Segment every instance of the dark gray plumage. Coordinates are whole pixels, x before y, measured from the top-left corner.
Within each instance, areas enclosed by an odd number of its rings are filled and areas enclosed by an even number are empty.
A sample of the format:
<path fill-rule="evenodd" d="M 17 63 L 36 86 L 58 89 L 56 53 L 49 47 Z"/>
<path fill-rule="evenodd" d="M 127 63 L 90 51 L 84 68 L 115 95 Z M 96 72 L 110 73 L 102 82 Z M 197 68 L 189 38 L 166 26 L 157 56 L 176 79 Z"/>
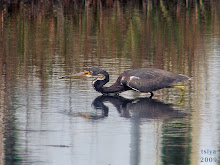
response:
<path fill-rule="evenodd" d="M 112 93 L 116 94 L 125 91 L 129 90 L 133 90 L 146 93 L 150 91 L 152 97 L 153 95 L 152 91 L 173 86 L 175 83 L 190 79 L 189 78 L 189 77 L 181 74 L 177 74 L 166 71 L 160 69 L 150 68 L 143 68 L 125 71 L 120 75 L 114 84 L 108 87 L 104 87 L 104 86 L 108 81 L 109 83 L 109 75 L 106 71 L 96 67 L 92 68 L 90 68 L 86 70 L 85 71 L 74 75 L 60 77 L 63 78 L 79 77 L 84 76 L 97 76 L 97 78 L 93 81 L 93 85 L 96 91 L 97 91 L 103 94 L 108 94 Z"/>
<path fill-rule="evenodd" d="M 188 79 L 190 78 L 186 76 L 181 74 L 177 74 L 166 71 L 160 69 L 150 68 L 140 68 L 142 69 L 129 70 L 124 72 L 120 75 L 121 83 L 122 84 L 131 88 L 134 90 L 141 92 L 145 92 L 145 93 L 154 91 L 160 89 L 170 87 L 177 83 Z"/>

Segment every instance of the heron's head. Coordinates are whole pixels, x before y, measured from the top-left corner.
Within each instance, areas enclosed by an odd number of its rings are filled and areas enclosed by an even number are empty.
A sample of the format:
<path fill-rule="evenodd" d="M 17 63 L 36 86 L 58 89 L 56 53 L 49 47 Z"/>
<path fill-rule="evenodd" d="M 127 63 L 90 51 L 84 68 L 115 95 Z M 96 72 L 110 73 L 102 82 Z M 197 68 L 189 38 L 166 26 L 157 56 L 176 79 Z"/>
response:
<path fill-rule="evenodd" d="M 84 76 L 89 77 L 95 76 L 97 77 L 96 81 L 97 79 L 102 80 L 104 80 L 106 75 L 109 75 L 105 73 L 107 73 L 107 72 L 99 68 L 95 67 L 91 68 L 90 68 L 86 70 L 83 72 L 78 73 L 76 74 L 65 76 L 59 77 L 62 79 L 66 78 L 81 77 L 86 77 Z"/>

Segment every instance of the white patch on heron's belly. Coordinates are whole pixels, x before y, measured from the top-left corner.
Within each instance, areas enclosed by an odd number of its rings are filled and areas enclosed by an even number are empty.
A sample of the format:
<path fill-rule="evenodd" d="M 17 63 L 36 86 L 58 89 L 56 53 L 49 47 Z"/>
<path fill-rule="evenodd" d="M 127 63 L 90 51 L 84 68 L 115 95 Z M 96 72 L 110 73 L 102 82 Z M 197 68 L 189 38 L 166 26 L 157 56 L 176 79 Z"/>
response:
<path fill-rule="evenodd" d="M 131 76 L 130 75 L 129 80 L 127 84 L 127 86 L 136 91 L 141 92 L 139 90 L 135 88 L 130 86 L 129 83 L 130 81 L 136 79 L 140 79 L 140 78 L 135 76 Z"/>
<path fill-rule="evenodd" d="M 131 76 L 130 79 L 131 80 L 136 79 L 140 79 L 140 78 L 135 76 Z"/>
<path fill-rule="evenodd" d="M 141 92 L 139 90 L 135 88 L 128 85 L 128 87 L 129 87 L 135 91 Z"/>

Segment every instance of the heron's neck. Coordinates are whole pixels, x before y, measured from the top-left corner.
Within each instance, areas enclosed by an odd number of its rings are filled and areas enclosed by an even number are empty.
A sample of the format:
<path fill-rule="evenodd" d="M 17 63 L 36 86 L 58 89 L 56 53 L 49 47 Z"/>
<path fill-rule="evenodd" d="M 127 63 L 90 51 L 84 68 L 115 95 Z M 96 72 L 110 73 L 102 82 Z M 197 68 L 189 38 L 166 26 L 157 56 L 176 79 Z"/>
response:
<path fill-rule="evenodd" d="M 103 94 L 116 93 L 118 93 L 124 91 L 124 87 L 120 85 L 119 81 L 117 81 L 112 85 L 108 87 L 104 87 L 105 84 L 109 82 L 109 75 L 107 72 L 104 74 L 105 78 L 104 80 L 97 80 L 93 82 L 93 87 L 94 85 L 95 90 Z"/>

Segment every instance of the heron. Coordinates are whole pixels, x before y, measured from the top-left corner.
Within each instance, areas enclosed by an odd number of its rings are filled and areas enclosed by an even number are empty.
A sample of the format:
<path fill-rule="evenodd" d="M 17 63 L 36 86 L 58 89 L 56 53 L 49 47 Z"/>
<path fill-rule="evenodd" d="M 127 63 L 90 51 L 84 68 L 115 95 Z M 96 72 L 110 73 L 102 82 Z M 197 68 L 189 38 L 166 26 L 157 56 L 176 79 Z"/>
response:
<path fill-rule="evenodd" d="M 125 91 L 132 90 L 144 93 L 150 93 L 152 98 L 153 94 L 153 90 L 154 91 L 164 88 L 168 88 L 172 87 L 176 88 L 180 88 L 183 94 L 185 91 L 185 87 L 183 86 L 178 86 L 174 85 L 178 82 L 181 82 L 189 79 L 189 77 L 185 75 L 181 74 L 178 74 L 163 70 L 154 68 L 142 68 L 130 70 L 127 70 L 120 74 L 116 81 L 113 85 L 109 86 L 105 86 L 109 81 L 109 73 L 106 71 L 97 67 L 93 67 L 81 72 L 76 74 L 64 76 L 60 77 L 60 79 L 64 79 L 68 78 L 79 77 L 87 76 L 88 77 L 96 76 L 92 83 L 95 90 L 105 95 L 112 94 L 118 94 Z"/>

